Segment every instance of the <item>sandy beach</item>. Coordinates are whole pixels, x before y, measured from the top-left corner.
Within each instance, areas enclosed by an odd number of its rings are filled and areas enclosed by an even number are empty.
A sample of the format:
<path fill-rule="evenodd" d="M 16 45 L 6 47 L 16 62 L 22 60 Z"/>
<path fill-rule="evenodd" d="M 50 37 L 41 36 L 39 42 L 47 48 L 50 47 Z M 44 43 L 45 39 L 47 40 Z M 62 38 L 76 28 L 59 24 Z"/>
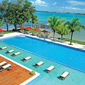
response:
<path fill-rule="evenodd" d="M 80 34 L 81 33 L 75 32 L 74 31 L 73 38 L 74 40 L 85 41 L 85 37 Z M 48 37 L 53 37 L 53 33 L 52 29 L 48 28 L 38 28 L 42 31 L 43 30 L 48 30 L 46 31 L 50 32 Z M 57 33 L 55 33 L 55 37 L 60 38 L 62 38 L 60 37 L 62 36 Z M 69 35 L 63 35 L 63 38 L 69 38 L 69 40 L 71 36 Z M 13 30 L 14 28 L 15 30 L 14 26 L 9 26 L 9 31 Z M 5 31 L 7 31 L 7 28 L 5 27 L 0 27 Z M 17 27 L 17 29 L 21 29 L 19 28 Z M 28 26 L 27 25 L 27 27 L 28 27 Z M 85 30 L 84 29 L 84 31 L 85 31 Z"/>
<path fill-rule="evenodd" d="M 81 39 L 78 39 L 80 38 L 76 36 L 79 35 L 81 36 L 80 33 L 77 32 L 77 34 L 74 32 L 73 38 L 74 40 L 85 41 L 85 37 L 81 37 Z M 52 30 L 48 28 L 49 29 L 40 28 L 40 30 L 46 30 L 50 32 L 49 35 L 49 37 L 53 37 L 53 31 Z M 70 40 L 71 35 L 63 35 L 63 38 L 69 38 Z M 57 33 L 55 33 L 55 37 L 58 38 L 62 38 L 60 37 L 62 36 Z"/>

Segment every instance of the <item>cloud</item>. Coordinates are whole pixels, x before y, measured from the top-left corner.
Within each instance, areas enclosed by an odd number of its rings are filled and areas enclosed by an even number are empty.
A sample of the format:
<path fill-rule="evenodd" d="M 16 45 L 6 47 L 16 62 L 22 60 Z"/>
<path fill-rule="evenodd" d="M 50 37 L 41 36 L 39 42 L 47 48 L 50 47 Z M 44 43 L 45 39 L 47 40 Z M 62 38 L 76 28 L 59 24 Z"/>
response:
<path fill-rule="evenodd" d="M 58 2 L 54 2 L 53 5 L 56 5 L 57 3 Z"/>
<path fill-rule="evenodd" d="M 34 6 L 34 2 L 33 1 L 29 1 L 33 4 Z"/>
<path fill-rule="evenodd" d="M 85 5 L 85 2 L 79 1 L 66 1 L 69 3 L 73 6 L 78 5 Z"/>
<path fill-rule="evenodd" d="M 62 7 L 63 10 L 75 12 L 84 12 L 85 10 L 85 8 L 81 9 L 82 8 L 70 7 Z"/>
<path fill-rule="evenodd" d="M 63 7 L 61 8 L 68 9 L 79 10 L 80 10 L 80 8 L 70 7 Z"/>
<path fill-rule="evenodd" d="M 38 0 L 33 1 L 35 2 L 31 1 L 30 2 L 34 5 L 45 6 L 47 6 L 49 4 L 44 1 Z"/>

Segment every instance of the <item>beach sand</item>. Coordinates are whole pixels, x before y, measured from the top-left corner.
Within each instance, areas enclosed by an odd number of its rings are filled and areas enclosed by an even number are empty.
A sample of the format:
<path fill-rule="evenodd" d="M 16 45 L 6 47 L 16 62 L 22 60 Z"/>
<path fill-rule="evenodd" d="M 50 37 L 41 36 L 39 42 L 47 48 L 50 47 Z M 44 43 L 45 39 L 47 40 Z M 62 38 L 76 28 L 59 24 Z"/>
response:
<path fill-rule="evenodd" d="M 85 39 L 84 34 L 85 36 L 84 32 L 85 30 L 81 30 L 81 33 L 75 31 L 73 35 L 73 38 L 74 40 L 85 41 Z M 42 30 L 46 30 L 50 32 L 49 35 L 49 37 L 53 37 L 53 32 L 51 28 L 38 28 L 42 31 Z M 69 38 L 70 40 L 71 36 L 72 35 L 67 34 L 69 35 L 63 35 L 63 38 Z M 62 38 L 60 37 L 62 36 L 57 33 L 55 33 L 55 37 L 58 38 Z M 13 30 L 14 28 L 15 30 L 14 26 L 9 26 L 9 31 Z M 2 30 L 7 31 L 7 28 L 5 27 L 1 27 L 1 29 L 4 29 Z M 16 28 L 19 29 L 21 28 Z"/>
<path fill-rule="evenodd" d="M 85 41 L 85 37 L 80 34 L 81 33 L 75 32 L 74 31 L 73 38 L 74 40 L 83 41 Z M 52 30 L 48 28 L 49 29 L 41 28 L 39 29 L 42 30 L 46 30 L 50 32 L 49 35 L 49 37 L 53 37 L 53 31 Z M 69 38 L 70 40 L 71 36 L 72 35 L 67 34 L 69 35 L 63 35 L 63 38 Z M 55 33 L 55 37 L 58 38 L 62 38 L 60 37 L 62 36 L 57 33 Z M 84 31 L 85 31 L 85 30 L 84 29 Z"/>

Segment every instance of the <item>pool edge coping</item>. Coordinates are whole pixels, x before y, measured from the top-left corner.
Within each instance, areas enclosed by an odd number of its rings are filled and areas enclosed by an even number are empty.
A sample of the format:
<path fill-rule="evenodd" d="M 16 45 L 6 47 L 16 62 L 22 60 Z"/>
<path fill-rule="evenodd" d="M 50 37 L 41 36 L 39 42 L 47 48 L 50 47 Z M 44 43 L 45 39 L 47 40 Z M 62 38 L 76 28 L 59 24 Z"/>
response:
<path fill-rule="evenodd" d="M 56 44 L 62 45 L 65 46 L 76 49 L 77 50 L 85 51 L 85 49 L 81 48 L 78 47 L 76 44 L 76 47 L 74 42 L 73 44 L 75 45 L 68 45 L 67 43 L 69 42 L 65 43 L 66 41 L 65 42 L 57 41 L 53 41 L 50 39 L 38 38 L 40 37 L 29 35 L 31 34 L 25 34 L 17 32 L 13 33 L 6 34 L 2 37 L 0 37 L 0 39 L 7 38 L 19 35 L 23 35 L 33 38 L 45 41 L 50 42 Z M 85 46 L 85 45 L 78 44 L 78 45 L 83 46 Z"/>

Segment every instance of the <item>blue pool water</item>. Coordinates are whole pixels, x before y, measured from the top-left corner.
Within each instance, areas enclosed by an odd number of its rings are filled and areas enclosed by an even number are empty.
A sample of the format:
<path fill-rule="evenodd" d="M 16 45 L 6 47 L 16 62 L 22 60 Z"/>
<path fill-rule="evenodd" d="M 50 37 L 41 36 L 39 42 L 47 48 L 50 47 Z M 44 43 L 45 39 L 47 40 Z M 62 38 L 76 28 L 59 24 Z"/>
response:
<path fill-rule="evenodd" d="M 63 64 L 74 68 L 82 71 L 85 71 L 85 52 L 83 51 L 76 50 L 76 49 L 61 45 L 57 44 L 56 44 L 42 40 L 32 38 L 28 37 L 22 37 L 16 36 L 14 37 L 6 38 L 2 40 L 0 41 L 2 41 L 9 44 L 13 45 L 26 50 L 39 55 L 52 60 L 56 62 L 62 63 Z"/>
<path fill-rule="evenodd" d="M 40 76 L 33 80 L 27 84 L 25 85 L 85 85 L 85 73 L 78 71 L 74 69 L 72 69 L 63 65 L 59 64 L 48 59 L 46 59 L 44 58 L 29 52 L 29 51 L 24 50 L 11 45 L 6 43 L 0 42 L 0 47 L 8 46 L 7 47 L 9 48 L 2 50 L 0 50 L 0 54 L 1 54 L 14 61 L 15 61 L 20 64 L 37 72 L 40 73 Z M 63 81 L 58 78 L 64 71 L 68 71 L 70 73 L 64 81 L 63 79 Z M 45 70 L 46 68 L 50 66 L 51 65 L 55 66 L 55 70 L 54 68 L 50 73 L 46 73 Z M 33 67 L 34 64 L 39 62 L 42 61 L 44 62 L 44 64 L 37 68 Z M 33 58 L 29 60 L 25 62 L 20 61 L 24 58 L 22 57 L 27 58 L 25 57 L 30 56 Z M 21 52 L 21 54 L 16 56 L 17 57 L 14 57 L 10 56 L 14 53 L 15 53 L 17 52 Z M 12 49 L 16 50 L 12 53 L 8 54 L 4 53 L 8 50 L 11 50 Z M 0 77 L 2 77 L 1 75 Z M 14 82 L 16 82 L 15 80 Z"/>

